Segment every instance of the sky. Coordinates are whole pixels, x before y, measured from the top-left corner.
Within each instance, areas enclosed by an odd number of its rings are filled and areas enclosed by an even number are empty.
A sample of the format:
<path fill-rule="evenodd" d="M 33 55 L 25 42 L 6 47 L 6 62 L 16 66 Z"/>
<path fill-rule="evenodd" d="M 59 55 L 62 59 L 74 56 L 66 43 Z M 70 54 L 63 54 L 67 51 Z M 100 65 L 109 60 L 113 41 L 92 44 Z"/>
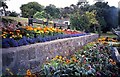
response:
<path fill-rule="evenodd" d="M 70 6 L 72 4 L 77 4 L 78 0 L 9 0 L 6 2 L 8 6 L 8 10 L 12 11 L 16 11 L 18 13 L 22 12 L 20 10 L 20 6 L 23 4 L 27 4 L 29 2 L 33 2 L 33 1 L 37 2 L 42 5 L 45 6 L 50 5 L 48 4 L 53 4 L 57 7 L 63 7 Z M 120 0 L 105 0 L 105 3 L 107 1 L 110 6 L 113 6 L 118 7 L 118 3 Z M 94 1 L 92 0 L 86 0 L 90 3 L 88 4 L 94 4 Z"/>

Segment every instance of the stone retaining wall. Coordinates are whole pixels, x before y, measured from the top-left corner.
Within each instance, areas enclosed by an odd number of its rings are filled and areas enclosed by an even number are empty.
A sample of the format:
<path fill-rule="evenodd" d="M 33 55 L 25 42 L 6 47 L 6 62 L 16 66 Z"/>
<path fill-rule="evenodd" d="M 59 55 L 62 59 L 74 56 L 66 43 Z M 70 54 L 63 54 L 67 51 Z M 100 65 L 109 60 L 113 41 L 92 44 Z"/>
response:
<path fill-rule="evenodd" d="M 42 43 L 38 43 L 24 46 L 9 48 L 3 48 L 2 51 L 2 61 L 3 73 L 6 73 L 6 68 L 8 68 L 15 74 L 17 74 L 19 71 L 19 74 L 25 74 L 25 73 L 27 69 L 31 69 L 33 73 L 34 72 L 40 71 L 41 65 L 46 61 L 56 56 L 57 55 L 67 56 L 72 54 L 82 46 L 83 46 L 89 42 L 90 42 L 98 38 L 98 35 L 96 34 L 90 34 L 92 35 L 87 35 L 83 36 L 70 38 L 60 39 L 48 42 Z"/>

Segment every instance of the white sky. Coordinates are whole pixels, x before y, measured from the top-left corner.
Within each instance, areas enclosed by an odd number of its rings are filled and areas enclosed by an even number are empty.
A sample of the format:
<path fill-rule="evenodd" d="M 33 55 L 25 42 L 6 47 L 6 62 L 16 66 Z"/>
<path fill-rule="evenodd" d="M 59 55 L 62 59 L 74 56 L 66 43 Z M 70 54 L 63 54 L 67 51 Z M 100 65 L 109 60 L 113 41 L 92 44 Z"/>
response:
<path fill-rule="evenodd" d="M 26 3 L 35 1 L 42 5 L 46 6 L 50 4 L 54 4 L 55 6 L 60 7 L 70 6 L 72 4 L 77 4 L 78 0 L 8 0 L 7 2 L 8 8 L 8 10 L 12 11 L 16 11 L 18 13 L 22 12 L 20 11 L 20 7 L 22 4 L 26 4 Z M 104 0 L 109 2 L 107 3 L 111 6 L 113 6 L 118 7 L 118 3 L 120 0 Z M 89 1 L 90 4 L 93 4 L 94 3 L 93 0 L 86 0 Z"/>

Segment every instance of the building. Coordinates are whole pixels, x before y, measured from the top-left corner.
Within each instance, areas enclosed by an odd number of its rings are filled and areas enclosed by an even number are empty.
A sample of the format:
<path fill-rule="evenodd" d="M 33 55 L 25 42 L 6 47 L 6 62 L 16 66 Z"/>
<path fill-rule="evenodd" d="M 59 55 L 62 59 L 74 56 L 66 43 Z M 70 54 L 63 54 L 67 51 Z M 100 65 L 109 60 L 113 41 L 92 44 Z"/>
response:
<path fill-rule="evenodd" d="M 56 24 L 56 27 L 62 27 L 67 28 L 70 24 L 70 18 L 62 18 L 60 19 L 55 19 L 51 20 L 54 21 L 52 22 Z"/>

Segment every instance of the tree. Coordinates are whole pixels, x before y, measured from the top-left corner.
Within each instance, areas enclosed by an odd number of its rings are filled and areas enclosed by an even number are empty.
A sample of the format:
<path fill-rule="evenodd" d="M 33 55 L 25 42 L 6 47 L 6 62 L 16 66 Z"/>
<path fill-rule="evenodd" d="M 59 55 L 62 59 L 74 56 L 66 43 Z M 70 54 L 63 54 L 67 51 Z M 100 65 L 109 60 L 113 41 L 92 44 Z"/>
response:
<path fill-rule="evenodd" d="M 106 30 L 111 30 L 112 28 L 116 28 L 118 25 L 118 9 L 114 7 L 109 7 L 111 8 L 107 9 L 105 15 L 104 13 L 105 20 L 107 24 L 107 26 L 105 27 L 109 28 Z"/>
<path fill-rule="evenodd" d="M 111 28 L 110 24 L 107 23 L 111 23 L 111 20 L 113 21 L 115 20 L 111 19 L 112 17 L 114 15 L 116 17 L 114 14 L 116 13 L 112 14 L 110 13 L 113 11 L 110 11 L 110 7 L 111 8 L 108 4 L 108 2 L 103 2 L 105 1 L 101 2 L 97 1 L 99 2 L 97 2 L 93 5 L 89 6 L 88 9 L 85 10 L 92 12 L 90 11 L 96 10 L 96 19 L 97 19 L 100 26 L 98 26 L 102 28 L 101 29 L 104 33 L 110 30 Z"/>
<path fill-rule="evenodd" d="M 117 27 L 118 23 L 117 21 L 118 21 L 118 16 L 117 16 L 118 15 L 117 13 L 118 13 L 117 8 L 114 7 L 111 7 L 108 5 L 108 2 L 97 2 L 94 5 L 97 12 L 97 16 L 96 16 L 100 24 L 102 24 L 101 26 L 101 29 L 105 34 L 107 31 L 110 31 L 113 28 Z M 101 20 L 103 21 L 101 22 Z M 102 23 L 102 22 L 104 22 Z M 104 23 L 104 24 L 103 24 Z"/>
<path fill-rule="evenodd" d="M 61 17 L 65 18 L 68 17 L 70 16 L 68 15 L 73 13 L 73 9 L 70 7 L 63 7 L 65 8 L 61 8 L 60 11 Z"/>
<path fill-rule="evenodd" d="M 99 23 L 98 22 L 96 19 L 95 11 L 96 12 L 94 9 L 92 12 L 87 12 L 89 11 L 85 12 L 85 14 L 87 17 L 89 21 L 90 25 L 94 25 Z"/>
<path fill-rule="evenodd" d="M 8 7 L 5 1 L 7 0 L 1 0 L 0 3 L 0 8 L 3 7 L 3 10 L 5 14 L 5 17 L 7 15 L 6 12 L 6 10 Z"/>
<path fill-rule="evenodd" d="M 43 6 L 36 2 L 29 2 L 28 4 L 24 4 L 20 7 L 22 14 L 23 17 L 27 17 L 32 16 L 37 12 L 39 12 L 43 11 L 44 6 Z"/>
<path fill-rule="evenodd" d="M 9 16 L 16 17 L 19 15 L 19 14 L 14 11 L 10 13 Z"/>
<path fill-rule="evenodd" d="M 40 11 L 42 12 L 37 12 L 34 14 L 34 18 L 39 18 L 40 19 L 47 18 L 47 15 L 45 11 Z"/>
<path fill-rule="evenodd" d="M 78 30 L 92 31 L 91 28 L 92 27 L 93 27 L 93 31 L 95 31 L 97 26 L 95 25 L 99 25 L 99 24 L 96 18 L 96 13 L 95 15 L 96 11 L 95 10 L 91 12 L 87 11 L 81 14 L 79 11 L 74 13 L 74 14 L 69 15 L 72 16 L 70 18 L 72 27 L 77 29 Z"/>
<path fill-rule="evenodd" d="M 61 11 L 57 8 L 56 7 L 55 5 L 50 4 L 50 5 L 45 7 L 45 12 L 51 16 L 51 17 L 55 18 L 59 18 L 60 12 Z"/>
<path fill-rule="evenodd" d="M 120 8 L 118 11 L 118 24 L 120 27 Z"/>

